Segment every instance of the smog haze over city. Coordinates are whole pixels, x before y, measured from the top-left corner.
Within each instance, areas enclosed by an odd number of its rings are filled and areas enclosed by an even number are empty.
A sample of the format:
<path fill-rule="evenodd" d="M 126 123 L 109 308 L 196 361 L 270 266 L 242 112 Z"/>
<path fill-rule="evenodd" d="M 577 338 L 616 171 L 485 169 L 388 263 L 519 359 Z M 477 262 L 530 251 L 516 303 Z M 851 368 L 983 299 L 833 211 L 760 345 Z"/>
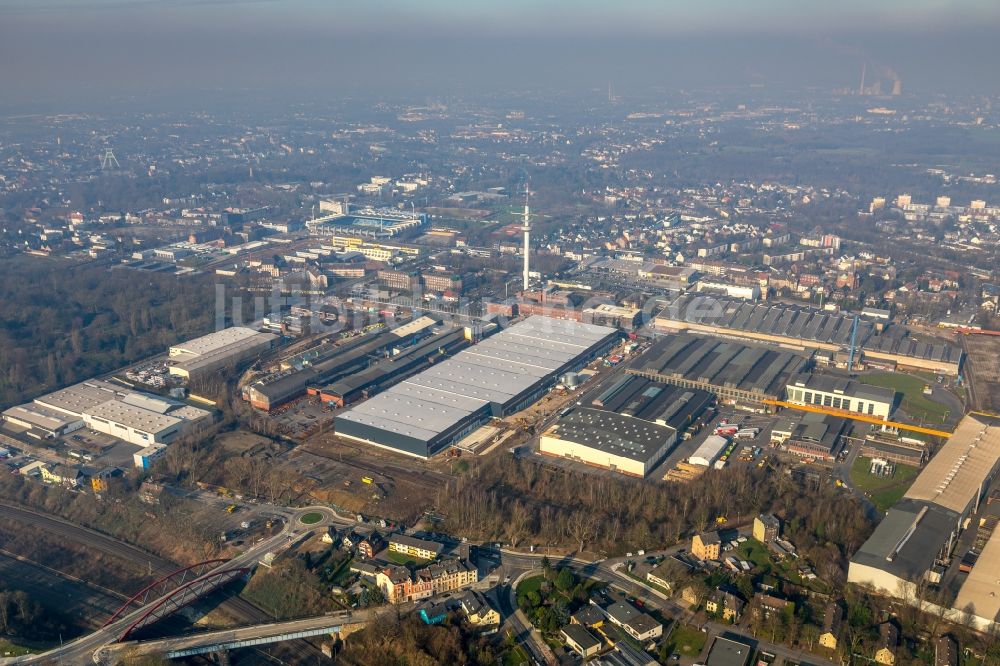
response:
<path fill-rule="evenodd" d="M 474 0 L 0 0 L 0 664 L 218 664 L 720 666 L 1000 666 L 1000 40 L 1000 4 L 983 0 L 902 1 Z"/>
<path fill-rule="evenodd" d="M 667 93 L 670 89 L 763 84 L 782 90 L 850 86 L 858 81 L 863 62 L 877 70 L 898 72 L 913 92 L 995 94 L 999 85 L 994 66 L 1000 57 L 994 32 L 1000 23 L 1000 7 L 988 0 L 807 3 L 779 0 L 751 3 L 729 0 L 703 3 L 658 1 L 602 2 L 486 2 L 381 0 L 359 3 L 306 0 L 189 1 L 175 0 L 6 0 L 1 3 L 4 105 L 30 107 L 78 103 L 91 107 L 133 99 L 203 104 L 243 93 L 265 98 L 292 94 L 297 100 L 376 94 L 415 96 L 508 92 L 542 88 L 561 95 L 605 87 L 607 79 L 619 80 L 622 94 Z"/>

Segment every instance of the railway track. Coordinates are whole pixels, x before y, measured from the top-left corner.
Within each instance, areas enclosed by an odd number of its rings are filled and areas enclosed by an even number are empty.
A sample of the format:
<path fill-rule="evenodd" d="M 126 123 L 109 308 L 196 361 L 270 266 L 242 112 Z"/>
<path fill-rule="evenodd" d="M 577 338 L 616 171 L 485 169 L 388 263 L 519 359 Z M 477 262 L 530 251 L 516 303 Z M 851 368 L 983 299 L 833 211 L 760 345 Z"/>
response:
<path fill-rule="evenodd" d="M 6 502 L 0 501 L 4 516 L 41 528 L 48 532 L 108 555 L 144 565 L 156 576 L 162 576 L 179 569 L 177 563 L 100 532 L 45 513 Z M 273 616 L 245 599 L 238 597 L 231 597 L 221 602 L 220 607 L 238 623 L 251 624 L 273 620 Z M 315 662 L 322 652 L 303 638 L 283 644 L 296 655 L 296 663 Z"/>

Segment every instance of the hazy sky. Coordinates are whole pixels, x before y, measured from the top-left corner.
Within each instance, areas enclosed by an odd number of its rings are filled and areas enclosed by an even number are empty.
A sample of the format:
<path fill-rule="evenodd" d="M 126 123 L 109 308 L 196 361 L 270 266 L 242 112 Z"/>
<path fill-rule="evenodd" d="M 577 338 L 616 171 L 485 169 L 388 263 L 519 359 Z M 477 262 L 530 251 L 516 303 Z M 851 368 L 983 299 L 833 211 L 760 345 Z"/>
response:
<path fill-rule="evenodd" d="M 996 0 L 755 0 L 493 0 L 357 0 L 0 0 L 0 88 L 6 103 L 72 104 L 76 100 L 141 93 L 179 96 L 243 90 L 281 94 L 369 93 L 373 95 L 442 94 L 522 86 L 603 87 L 612 78 L 623 96 L 651 85 L 670 87 L 741 85 L 756 82 L 778 87 L 831 87 L 856 85 L 863 61 L 875 77 L 897 71 L 907 90 L 1000 92 L 1000 48 L 994 35 L 1000 26 L 1000 3 Z"/>

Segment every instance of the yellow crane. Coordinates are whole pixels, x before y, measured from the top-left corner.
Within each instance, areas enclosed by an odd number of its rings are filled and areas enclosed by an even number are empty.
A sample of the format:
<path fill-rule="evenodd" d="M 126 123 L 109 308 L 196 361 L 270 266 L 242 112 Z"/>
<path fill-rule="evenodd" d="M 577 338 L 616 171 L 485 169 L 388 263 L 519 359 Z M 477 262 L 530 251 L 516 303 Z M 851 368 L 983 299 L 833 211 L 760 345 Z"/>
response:
<path fill-rule="evenodd" d="M 763 403 L 769 405 L 809 412 L 836 416 L 862 422 L 931 435 L 946 438 L 952 436 L 951 432 L 934 429 L 905 423 L 886 420 L 873 416 L 830 407 L 800 404 L 777 400 L 765 399 Z"/>

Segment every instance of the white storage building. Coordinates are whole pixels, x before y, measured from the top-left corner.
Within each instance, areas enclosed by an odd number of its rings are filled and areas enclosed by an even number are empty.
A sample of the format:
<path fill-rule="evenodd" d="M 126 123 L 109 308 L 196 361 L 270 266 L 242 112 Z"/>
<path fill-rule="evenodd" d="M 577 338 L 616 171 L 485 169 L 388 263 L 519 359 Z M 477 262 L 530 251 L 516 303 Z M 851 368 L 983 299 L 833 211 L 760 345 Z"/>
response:
<path fill-rule="evenodd" d="M 729 443 L 727 439 L 721 436 L 715 435 L 710 435 L 689 458 L 688 462 L 693 465 L 709 467 L 719 458 Z"/>

